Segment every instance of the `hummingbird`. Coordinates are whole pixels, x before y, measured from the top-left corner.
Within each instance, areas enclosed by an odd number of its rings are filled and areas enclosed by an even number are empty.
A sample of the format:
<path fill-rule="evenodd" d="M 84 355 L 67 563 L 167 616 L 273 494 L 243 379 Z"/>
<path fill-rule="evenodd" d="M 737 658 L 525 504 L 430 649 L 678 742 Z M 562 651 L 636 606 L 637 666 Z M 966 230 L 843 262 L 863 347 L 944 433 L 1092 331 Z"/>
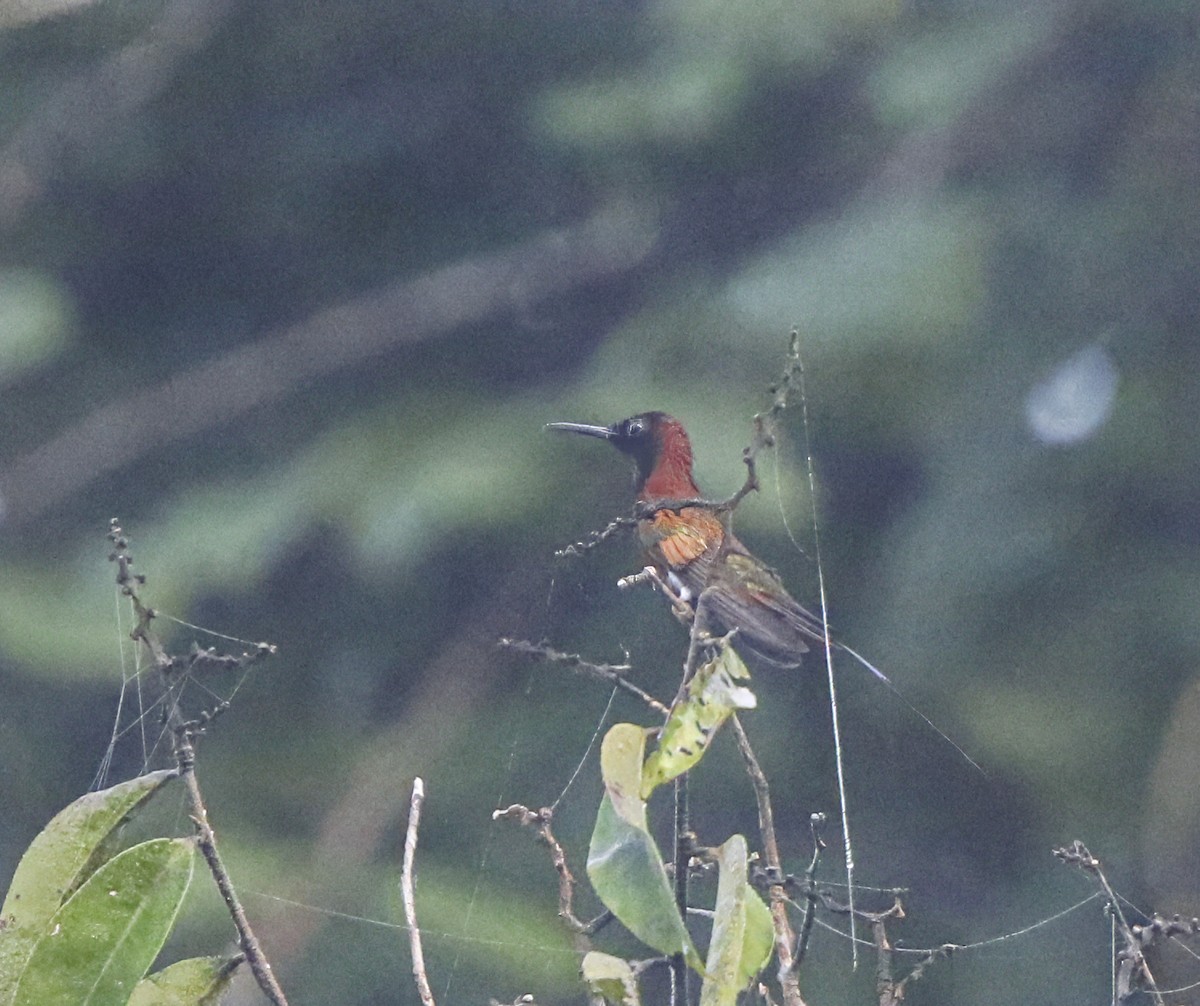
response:
<path fill-rule="evenodd" d="M 720 513 L 712 503 L 705 504 L 694 479 L 692 446 L 682 423 L 661 411 L 644 412 L 608 426 L 563 422 L 550 423 L 545 428 L 601 438 L 634 460 L 637 532 L 646 563 L 694 610 L 701 602 L 707 628 L 727 632 L 737 629 L 732 646 L 742 654 L 781 667 L 797 667 L 810 642 L 824 642 L 825 634 L 821 621 L 791 597 L 776 572 L 752 554 L 731 531 L 728 513 Z"/>

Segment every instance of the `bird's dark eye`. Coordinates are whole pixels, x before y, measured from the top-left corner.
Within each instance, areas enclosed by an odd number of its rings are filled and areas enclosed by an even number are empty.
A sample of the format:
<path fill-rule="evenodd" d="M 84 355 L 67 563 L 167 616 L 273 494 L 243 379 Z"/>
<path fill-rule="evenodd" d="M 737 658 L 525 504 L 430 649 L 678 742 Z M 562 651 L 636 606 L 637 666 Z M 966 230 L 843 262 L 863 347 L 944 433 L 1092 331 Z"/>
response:
<path fill-rule="evenodd" d="M 640 419 L 632 419 L 627 422 L 626 431 L 627 436 L 633 438 L 641 437 L 645 432 L 645 423 Z"/>

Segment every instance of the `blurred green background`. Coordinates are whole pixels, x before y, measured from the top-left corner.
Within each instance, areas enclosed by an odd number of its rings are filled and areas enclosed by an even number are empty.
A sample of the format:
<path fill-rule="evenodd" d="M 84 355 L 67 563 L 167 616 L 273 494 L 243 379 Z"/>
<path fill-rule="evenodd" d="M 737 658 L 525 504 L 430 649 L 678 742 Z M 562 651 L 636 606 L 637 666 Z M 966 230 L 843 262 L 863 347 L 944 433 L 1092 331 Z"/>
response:
<path fill-rule="evenodd" d="M 120 516 L 153 604 L 179 619 L 281 648 L 246 679 L 202 683 L 235 703 L 201 747 L 201 775 L 232 872 L 293 1003 L 415 1003 L 403 933 L 363 921 L 396 919 L 395 884 L 411 777 L 427 780 L 418 901 L 437 1001 L 584 1003 L 546 852 L 491 809 L 554 801 L 587 749 L 609 697 L 601 686 L 497 652 L 498 636 L 528 637 L 613 662 L 628 648 L 640 684 L 671 695 L 687 638 L 654 594 L 613 588 L 637 563 L 627 538 L 565 562 L 552 552 L 628 509 L 628 464 L 602 445 L 543 434 L 547 420 L 610 422 L 649 408 L 675 413 L 692 432 L 701 484 L 718 496 L 741 484 L 740 456 L 796 324 L 802 331 L 823 563 L 834 627 L 986 768 L 983 777 L 858 667 L 839 669 L 858 881 L 907 888 L 908 919 L 891 934 L 907 948 L 987 940 L 1048 917 L 1093 889 L 1049 850 L 1083 838 L 1137 909 L 1200 913 L 1199 417 L 1200 87 L 1197 5 L 1169 0 L 997 0 L 397 4 L 209 0 L 3 1 L 0 17 L 0 880 L 47 818 L 91 784 L 116 722 L 125 658 L 104 532 Z M 919 1004 L 1107 1001 L 1108 926 L 1096 901 L 1053 925 L 940 962 L 908 995 Z M 745 720 L 773 786 L 787 867 L 804 869 L 811 812 L 837 810 L 826 693 L 820 670 L 758 677 L 760 708 Z M 807 603 L 818 597 L 800 408 L 793 408 L 737 528 Z M 727 736 L 694 777 L 694 822 L 704 843 L 756 832 L 752 798 Z M 846 941 L 819 930 L 802 986 L 813 1005 L 871 1001 L 872 968 L 851 975 Z M 594 757 L 558 809 L 558 831 L 579 874 L 600 788 Z M 201 882 L 172 952 L 213 952 L 232 935 L 214 894 Z M 1165 988 L 1200 979 L 1195 962 L 1169 953 L 1154 962 Z M 141 730 L 116 743 L 113 780 L 142 768 Z M 174 646 L 229 644 L 161 620 Z M 832 830 L 823 876 L 837 881 L 840 835 Z M 618 697 L 610 717 L 650 722 L 632 701 Z M 180 805 L 164 800 L 163 827 L 185 830 Z M 604 949 L 646 953 L 608 933 Z"/>

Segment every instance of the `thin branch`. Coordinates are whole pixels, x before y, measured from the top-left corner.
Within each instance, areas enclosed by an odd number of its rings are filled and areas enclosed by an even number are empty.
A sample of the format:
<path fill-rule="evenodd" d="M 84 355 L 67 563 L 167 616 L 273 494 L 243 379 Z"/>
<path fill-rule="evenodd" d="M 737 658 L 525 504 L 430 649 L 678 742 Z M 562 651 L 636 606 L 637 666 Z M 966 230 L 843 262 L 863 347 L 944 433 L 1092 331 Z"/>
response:
<path fill-rule="evenodd" d="M 633 669 L 630 664 L 598 664 L 585 660 L 579 655 L 558 651 L 545 644 L 540 644 L 505 637 L 496 641 L 499 647 L 542 661 L 559 665 L 576 672 L 606 682 L 635 697 L 657 713 L 666 716 L 669 711 L 667 706 L 628 680 L 625 675 Z"/>
<path fill-rule="evenodd" d="M 688 789 L 689 773 L 685 772 L 676 777 L 674 784 L 674 827 L 673 882 L 676 907 L 685 926 L 688 912 L 688 890 L 689 868 L 694 837 L 690 832 Z M 690 969 L 684 954 L 681 950 L 670 958 L 671 974 L 672 1006 L 690 1006 Z"/>
<path fill-rule="evenodd" d="M 893 917 L 902 919 L 905 915 L 900 901 L 897 897 L 891 909 L 884 912 L 876 913 L 869 919 L 877 952 L 876 984 L 879 1006 L 897 1006 L 902 996 L 897 993 L 897 987 L 893 975 L 893 950 L 886 931 L 886 922 Z M 856 914 L 851 910 L 851 919 Z"/>
<path fill-rule="evenodd" d="M 706 601 L 707 591 L 702 592 L 696 601 L 696 605 L 694 610 L 663 580 L 655 572 L 654 579 L 658 588 L 670 599 L 673 610 L 679 619 L 690 621 L 689 643 L 683 674 L 671 707 L 676 708 L 686 699 L 688 687 L 697 672 L 703 655 L 709 651 L 715 641 L 708 628 L 707 607 Z"/>
<path fill-rule="evenodd" d="M 594 548 L 598 546 L 618 531 L 636 528 L 637 518 L 633 517 L 619 517 L 615 518 L 601 530 L 588 532 L 585 538 L 559 549 L 554 552 L 554 558 L 574 558 L 581 557 Z"/>
<path fill-rule="evenodd" d="M 720 501 L 698 498 L 656 500 L 651 503 L 640 503 L 634 510 L 634 518 L 644 518 L 664 510 L 676 512 L 689 507 L 704 508 L 718 514 L 734 511 L 745 497 L 760 488 L 757 472 L 757 457 L 763 448 L 774 446 L 778 423 L 787 407 L 791 392 L 800 385 L 801 363 L 799 352 L 799 331 L 793 328 L 783 372 L 777 382 L 770 386 L 769 390 L 773 397 L 772 404 L 768 410 L 753 417 L 754 434 L 751 442 L 743 451 L 742 458 L 747 470 L 744 483 L 732 496 Z M 605 535 L 611 533 L 611 524 Z"/>
<path fill-rule="evenodd" d="M 896 999 L 901 1000 L 905 999 L 908 983 L 922 979 L 927 969 L 938 961 L 948 959 L 954 952 L 961 948 L 956 944 L 948 943 L 932 949 L 924 956 L 905 978 L 896 984 L 895 989 Z"/>
<path fill-rule="evenodd" d="M 424 798 L 424 786 L 421 777 L 414 777 L 408 824 L 404 847 L 402 874 L 402 897 L 406 922 L 408 929 L 414 979 L 423 1006 L 435 1006 L 426 971 L 415 906 L 414 865 L 421 811 Z"/>
<path fill-rule="evenodd" d="M 568 865 L 565 853 L 552 831 L 553 810 L 549 807 L 534 811 L 522 805 L 517 804 L 493 811 L 492 820 L 506 819 L 514 821 L 535 831 L 540 841 L 550 849 L 552 862 L 559 878 L 559 915 L 573 932 L 581 936 L 590 937 L 613 918 L 611 912 L 606 911 L 587 923 L 582 922 L 574 913 L 573 900 L 576 881 Z"/>
<path fill-rule="evenodd" d="M 787 896 L 774 824 L 768 782 L 760 766 L 738 717 L 735 713 L 731 718 L 735 737 L 753 787 L 758 808 L 759 826 L 769 880 L 768 893 L 774 926 L 776 955 L 779 963 L 778 974 L 784 1006 L 805 1006 L 799 987 L 797 961 L 793 955 L 794 935 L 787 912 Z"/>
<path fill-rule="evenodd" d="M 825 813 L 815 812 L 810 817 L 810 829 L 813 845 L 813 854 L 805 874 L 806 878 L 805 909 L 800 932 L 797 939 L 794 968 L 799 969 L 806 954 L 815 916 L 817 900 L 815 893 L 817 869 L 822 851 L 826 848 L 821 832 L 827 820 Z"/>
<path fill-rule="evenodd" d="M 185 720 L 177 703 L 169 703 L 167 722 L 174 739 L 174 757 L 188 796 L 189 812 L 197 835 L 197 844 L 230 914 L 238 935 L 238 943 L 261 990 L 275 1006 L 287 1006 L 287 1000 L 252 929 L 219 853 L 195 771 L 196 757 L 195 742 L 212 719 L 229 708 L 228 702 L 220 702 L 211 710 L 201 711 L 195 719 Z M 205 663 L 213 660 L 224 666 L 245 666 L 276 651 L 274 646 L 264 643 L 240 657 L 218 658 L 211 651 L 195 649 L 187 658 L 168 654 L 150 625 L 156 612 L 144 604 L 138 590 L 145 582 L 145 575 L 132 573 L 133 560 L 128 542 L 117 520 L 112 518 L 107 536 L 115 548 L 108 558 L 117 564 L 117 583 L 134 608 L 136 620 L 131 636 L 149 651 L 155 668 L 166 681 L 178 670 L 191 668 L 202 657 Z"/>
<path fill-rule="evenodd" d="M 690 621 L 689 646 L 679 687 L 672 704 L 673 709 L 686 699 L 687 689 L 696 673 L 703 655 L 712 647 L 714 640 L 708 629 L 706 592 L 700 593 L 693 611 L 671 586 L 648 567 L 657 587 L 670 599 L 677 616 Z M 695 838 L 690 828 L 687 772 L 676 777 L 674 785 L 674 833 L 673 878 L 676 906 L 682 920 L 687 918 L 689 897 L 688 890 L 689 870 Z M 690 1004 L 690 971 L 684 955 L 681 951 L 671 957 L 672 979 L 672 1003 Z"/>
<path fill-rule="evenodd" d="M 233 921 L 238 934 L 238 943 L 259 987 L 275 1006 L 287 1006 L 287 1000 L 273 973 L 271 966 L 254 933 L 218 852 L 215 835 L 208 821 L 208 816 L 195 772 L 195 758 L 194 737 L 203 729 L 200 723 L 178 724 L 175 734 L 175 751 L 181 777 L 187 790 L 190 813 L 196 832 L 198 845 Z"/>
<path fill-rule="evenodd" d="M 784 369 L 778 381 L 769 389 L 773 397 L 772 405 L 766 412 L 756 414 L 753 419 L 755 433 L 751 444 L 743 450 L 743 461 L 747 469 L 746 480 L 738 491 L 720 506 L 720 510 L 734 510 L 745 496 L 759 488 L 756 465 L 757 454 L 764 448 L 775 445 L 777 425 L 788 404 L 788 399 L 797 382 L 797 375 L 800 371 L 799 332 L 793 328 Z"/>
<path fill-rule="evenodd" d="M 1099 861 L 1081 841 L 1077 840 L 1070 846 L 1053 850 L 1053 854 L 1065 863 L 1076 865 L 1093 876 L 1107 898 L 1108 908 L 1116 922 L 1124 944 L 1123 948 L 1118 954 L 1117 1001 L 1121 1003 L 1129 1002 L 1141 989 L 1147 991 L 1157 1006 L 1163 1006 L 1165 1001 L 1146 960 L 1144 951 L 1158 940 L 1183 935 L 1193 936 L 1200 932 L 1200 920 L 1194 919 L 1186 920 L 1177 915 L 1169 921 L 1156 914 L 1147 925 L 1131 924 L 1123 912 L 1120 899 L 1108 880 Z"/>
<path fill-rule="evenodd" d="M 877 954 L 876 975 L 876 990 L 879 1006 L 900 1006 L 906 999 L 908 983 L 922 979 L 929 967 L 937 961 L 947 959 L 956 951 L 964 948 L 955 944 L 944 944 L 926 951 L 924 956 L 903 979 L 897 981 L 894 976 L 894 950 L 887 933 L 886 925 L 891 919 L 902 920 L 906 916 L 898 893 L 893 892 L 893 904 L 886 910 L 875 912 L 858 909 L 836 901 L 828 892 L 822 891 L 815 894 L 825 909 L 836 914 L 857 917 L 870 925 Z"/>
<path fill-rule="evenodd" d="M 888 909 L 878 912 L 869 912 L 838 902 L 827 892 L 819 892 L 818 896 L 826 909 L 831 912 L 866 921 L 871 927 L 877 954 L 876 973 L 876 990 L 879 1006 L 899 1006 L 904 997 L 904 984 L 912 975 L 899 983 L 894 979 L 893 959 L 894 951 L 886 930 L 886 923 L 892 919 L 903 919 L 905 915 L 899 896 L 895 896 L 893 903 Z M 918 965 L 922 973 L 930 961 L 928 957 Z"/>

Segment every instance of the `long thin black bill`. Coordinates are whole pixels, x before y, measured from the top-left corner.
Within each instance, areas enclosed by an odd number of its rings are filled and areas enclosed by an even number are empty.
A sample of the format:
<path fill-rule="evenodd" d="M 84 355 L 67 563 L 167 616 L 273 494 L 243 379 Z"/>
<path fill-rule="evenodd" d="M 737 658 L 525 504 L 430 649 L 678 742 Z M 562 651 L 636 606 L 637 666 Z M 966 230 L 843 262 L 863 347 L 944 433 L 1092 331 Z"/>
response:
<path fill-rule="evenodd" d="M 613 430 L 608 427 L 595 425 L 565 422 L 547 423 L 544 428 L 548 430 L 554 430 L 581 434 L 610 440 L 614 435 Z"/>

